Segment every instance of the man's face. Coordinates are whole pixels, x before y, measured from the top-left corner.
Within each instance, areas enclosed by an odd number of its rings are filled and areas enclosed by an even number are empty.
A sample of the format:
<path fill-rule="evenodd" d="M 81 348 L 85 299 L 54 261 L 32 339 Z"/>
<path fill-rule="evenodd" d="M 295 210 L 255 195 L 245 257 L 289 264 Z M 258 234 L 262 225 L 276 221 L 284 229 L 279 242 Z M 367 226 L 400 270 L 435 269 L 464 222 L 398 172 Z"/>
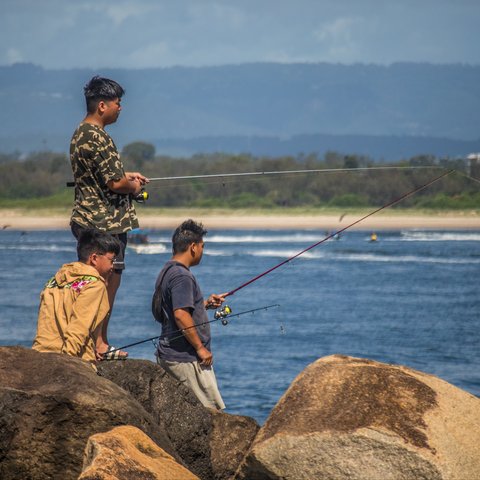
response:
<path fill-rule="evenodd" d="M 202 258 L 205 244 L 204 241 L 202 241 L 198 243 L 193 243 L 191 247 L 192 250 L 191 250 L 194 261 L 193 260 L 192 266 L 198 265 L 200 262 Z"/>
<path fill-rule="evenodd" d="M 121 101 L 120 97 L 115 99 L 101 102 L 103 111 L 103 117 L 105 125 L 111 124 L 116 122 L 122 108 L 121 105 Z"/>
<path fill-rule="evenodd" d="M 113 266 L 115 259 L 114 253 L 110 252 L 105 254 L 93 253 L 90 257 L 90 263 L 98 272 L 104 279 L 108 279 L 111 274 L 113 270 Z"/>

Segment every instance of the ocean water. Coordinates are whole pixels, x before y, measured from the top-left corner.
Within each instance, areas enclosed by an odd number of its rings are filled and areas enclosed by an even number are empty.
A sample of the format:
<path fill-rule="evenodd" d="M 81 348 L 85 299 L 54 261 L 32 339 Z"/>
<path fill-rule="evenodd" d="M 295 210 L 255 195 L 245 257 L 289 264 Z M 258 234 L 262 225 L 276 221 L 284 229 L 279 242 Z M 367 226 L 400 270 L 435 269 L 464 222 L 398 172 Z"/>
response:
<path fill-rule="evenodd" d="M 217 379 L 229 413 L 252 416 L 262 423 L 295 377 L 310 363 L 321 357 L 332 354 L 343 354 L 407 366 L 433 374 L 475 395 L 480 395 L 480 231 L 414 231 L 378 232 L 378 242 L 370 242 L 370 232 L 347 231 L 340 240 L 329 240 L 229 297 L 227 302 L 236 313 L 275 304 L 280 306 L 232 318 L 226 327 L 219 322 L 212 323 L 213 349 Z M 26 232 L 3 230 L 0 234 L 0 344 L 30 346 L 35 333 L 39 294 L 45 282 L 61 264 L 75 260 L 75 242 L 69 231 L 40 231 Z M 325 232 L 320 230 L 270 231 L 253 230 L 237 231 L 214 231 L 207 234 L 205 255 L 201 264 L 193 269 L 205 295 L 230 291 L 259 274 L 325 237 Z M 151 297 L 155 280 L 162 266 L 170 257 L 170 231 L 149 231 L 150 244 L 128 248 L 127 266 L 118 295 L 109 329 L 110 342 L 118 347 L 161 334 L 150 312 Z M 154 345 L 150 342 L 128 349 L 131 357 L 154 360 Z"/>

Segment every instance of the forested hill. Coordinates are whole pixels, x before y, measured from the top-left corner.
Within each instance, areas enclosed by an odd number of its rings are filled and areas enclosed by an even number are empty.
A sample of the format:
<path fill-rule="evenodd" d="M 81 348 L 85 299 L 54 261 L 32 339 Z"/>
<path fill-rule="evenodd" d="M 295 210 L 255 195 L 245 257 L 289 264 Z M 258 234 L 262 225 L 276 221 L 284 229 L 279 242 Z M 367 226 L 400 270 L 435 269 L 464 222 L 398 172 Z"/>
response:
<path fill-rule="evenodd" d="M 400 63 L 389 66 L 363 65 L 259 63 L 216 67 L 190 68 L 182 67 L 135 70 L 46 70 L 26 63 L 0 68 L 0 152 L 43 150 L 65 151 L 73 129 L 84 114 L 82 87 L 92 75 L 98 74 L 117 79 L 125 88 L 124 109 L 119 123 L 110 129 L 119 146 L 138 140 L 154 143 L 158 153 L 186 155 L 202 151 L 247 152 L 257 155 L 273 155 L 336 151 L 394 160 L 419 154 L 432 154 L 438 156 L 463 156 L 480 149 L 480 125 L 477 118 L 480 107 L 480 66 Z"/>

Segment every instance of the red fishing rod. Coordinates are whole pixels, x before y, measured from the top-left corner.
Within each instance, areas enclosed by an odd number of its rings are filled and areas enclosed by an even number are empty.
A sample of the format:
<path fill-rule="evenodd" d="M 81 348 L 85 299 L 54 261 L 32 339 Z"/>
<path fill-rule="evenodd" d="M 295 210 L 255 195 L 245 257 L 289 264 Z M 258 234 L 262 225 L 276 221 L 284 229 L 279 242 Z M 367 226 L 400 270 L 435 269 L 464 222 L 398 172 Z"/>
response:
<path fill-rule="evenodd" d="M 290 257 L 244 283 L 238 287 L 228 292 L 225 297 L 235 294 L 238 291 L 251 284 L 289 262 L 337 235 L 338 235 L 363 221 L 369 217 L 379 212 L 400 202 L 406 198 L 417 193 L 455 171 L 452 169 L 435 178 L 429 182 L 406 193 L 394 200 L 371 212 L 336 232 L 328 235 L 321 240 L 313 244 L 296 254 Z"/>

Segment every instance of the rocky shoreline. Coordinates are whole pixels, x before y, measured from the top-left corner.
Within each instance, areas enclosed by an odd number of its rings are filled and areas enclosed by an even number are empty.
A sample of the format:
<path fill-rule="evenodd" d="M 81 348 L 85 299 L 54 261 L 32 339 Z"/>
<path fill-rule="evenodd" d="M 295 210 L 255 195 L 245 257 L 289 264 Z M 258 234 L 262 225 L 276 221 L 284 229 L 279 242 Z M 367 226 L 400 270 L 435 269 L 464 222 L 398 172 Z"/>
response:
<path fill-rule="evenodd" d="M 474 480 L 480 471 L 480 399 L 434 376 L 404 367 L 338 355 L 321 358 L 307 367 L 292 383 L 261 428 L 252 418 L 222 413 L 203 407 L 188 389 L 167 375 L 158 365 L 144 359 L 101 363 L 98 376 L 90 366 L 75 358 L 57 354 L 40 353 L 21 347 L 0 347 L 0 479 L 80 479 L 85 480 L 174 479 L 228 480 L 301 479 L 429 479 Z"/>

